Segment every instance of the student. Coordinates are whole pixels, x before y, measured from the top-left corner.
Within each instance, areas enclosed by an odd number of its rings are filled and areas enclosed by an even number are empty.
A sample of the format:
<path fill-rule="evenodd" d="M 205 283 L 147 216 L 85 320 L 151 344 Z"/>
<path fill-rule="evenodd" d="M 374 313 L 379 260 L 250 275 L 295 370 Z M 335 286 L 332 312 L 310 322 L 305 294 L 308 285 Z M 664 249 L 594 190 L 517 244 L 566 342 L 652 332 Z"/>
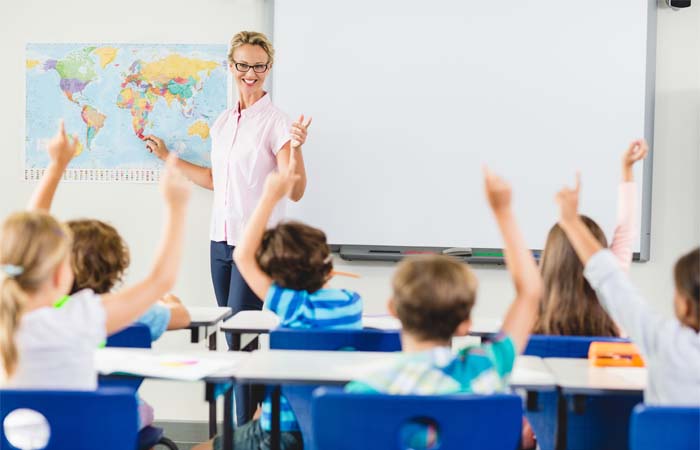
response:
<path fill-rule="evenodd" d="M 534 333 L 550 335 L 601 336 L 618 337 L 622 332 L 600 305 L 595 292 L 584 278 L 583 268 L 563 230 L 559 224 L 555 224 L 550 231 L 543 251 L 540 265 L 544 286 L 544 292 L 540 311 Z M 610 248 L 623 269 L 628 272 L 632 259 L 632 248 L 635 238 L 635 223 L 636 187 L 633 177 L 633 165 L 644 158 L 649 150 L 645 140 L 640 139 L 632 142 L 622 157 L 622 178 L 618 192 L 618 207 L 617 224 Z M 607 241 L 604 233 L 597 223 L 588 217 L 582 216 L 582 221 L 603 247 L 607 247 Z"/>
<path fill-rule="evenodd" d="M 501 332 L 488 343 L 463 349 L 455 355 L 451 349 L 451 337 L 467 335 L 471 325 L 471 311 L 476 300 L 477 278 L 467 265 L 445 256 L 423 256 L 408 258 L 400 263 L 393 278 L 393 293 L 388 305 L 389 312 L 401 321 L 402 327 L 401 335 L 404 357 L 392 367 L 348 384 L 346 390 L 352 392 L 402 394 L 435 394 L 468 393 L 489 394 L 504 391 L 516 357 L 525 347 L 535 320 L 542 288 L 536 263 L 517 226 L 511 205 L 511 190 L 507 183 L 487 170 L 485 174 L 485 186 L 486 194 L 505 244 L 506 263 L 514 284 L 516 295 L 505 316 Z M 423 449 L 429 447 L 430 442 L 413 442 Z M 423 436 L 427 440 L 430 433 Z"/>
<path fill-rule="evenodd" d="M 599 243 L 582 221 L 578 213 L 578 204 L 580 185 L 578 179 L 575 188 L 564 188 L 557 194 L 556 199 L 560 207 L 560 224 L 585 268 L 584 275 L 597 294 L 604 308 L 627 332 L 644 357 L 649 373 L 648 385 L 645 391 L 645 403 L 661 405 L 683 405 L 700 406 L 700 249 L 696 248 L 679 259 L 674 266 L 675 290 L 674 300 L 675 318 L 664 318 L 654 311 L 635 288 L 610 251 Z"/>
<path fill-rule="evenodd" d="M 71 264 L 75 278 L 70 293 L 72 295 L 84 289 L 90 289 L 97 294 L 106 294 L 122 281 L 123 276 L 130 263 L 130 256 L 128 246 L 116 229 L 107 223 L 92 219 L 80 219 L 66 222 L 72 234 L 72 247 Z M 149 327 L 152 341 L 156 340 L 167 330 L 181 329 L 189 326 L 190 320 L 189 313 L 176 295 L 167 294 L 136 321 Z M 51 170 L 46 170 L 30 202 L 29 209 L 50 211 L 53 199 L 60 177 L 55 177 Z M 62 154 L 51 151 L 49 157 L 53 166 L 65 168 L 74 155 L 66 154 L 64 160 L 59 160 Z M 67 296 L 57 302 L 56 306 L 64 306 Z"/>
<path fill-rule="evenodd" d="M 167 206 L 162 240 L 150 273 L 140 282 L 115 292 L 98 295 L 88 289 L 72 295 L 62 308 L 53 308 L 55 301 L 69 293 L 74 279 L 70 261 L 72 242 L 70 230 L 47 213 L 40 211 L 21 212 L 10 215 L 3 224 L 0 233 L 0 355 L 5 378 L 4 385 L 12 388 L 88 390 L 97 388 L 97 376 L 94 366 L 93 355 L 96 348 L 106 337 L 133 322 L 170 289 L 175 281 L 181 258 L 183 243 L 184 219 L 190 189 L 189 184 L 176 169 L 174 160 L 168 160 L 161 182 L 161 189 Z M 62 123 L 59 132 L 50 142 L 48 148 L 51 162 L 36 192 L 48 186 L 51 196 L 65 168 L 76 150 L 77 139 L 67 137 Z"/>
<path fill-rule="evenodd" d="M 276 204 L 288 195 L 299 176 L 295 174 L 296 167 L 295 150 L 291 151 L 289 167 L 267 177 L 261 199 L 244 231 L 242 240 L 235 249 L 233 257 L 245 281 L 259 298 L 264 299 L 264 307 L 276 313 L 280 318 L 280 326 L 292 328 L 362 329 L 362 300 L 357 293 L 342 289 L 333 289 L 325 286 L 331 275 L 333 265 L 325 234 L 319 230 L 298 222 L 285 222 L 265 231 L 265 227 Z M 261 419 L 254 419 L 234 430 L 234 448 L 239 449 L 266 449 L 270 447 L 270 427 L 271 404 L 268 396 L 263 403 Z M 298 423 L 286 399 L 282 395 L 280 405 L 281 449 L 302 449 L 303 445 Z M 219 449 L 222 445 L 218 435 L 214 440 L 196 446 L 192 450 Z"/>

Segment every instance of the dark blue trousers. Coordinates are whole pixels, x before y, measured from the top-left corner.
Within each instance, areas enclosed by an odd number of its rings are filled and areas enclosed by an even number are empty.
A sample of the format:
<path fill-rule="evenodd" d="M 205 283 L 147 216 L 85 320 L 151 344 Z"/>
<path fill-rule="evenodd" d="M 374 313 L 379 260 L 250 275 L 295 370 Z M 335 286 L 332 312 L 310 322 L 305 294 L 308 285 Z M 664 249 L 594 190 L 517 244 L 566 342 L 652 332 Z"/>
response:
<path fill-rule="evenodd" d="M 227 306 L 231 308 L 234 314 L 243 310 L 262 310 L 263 302 L 253 293 L 241 275 L 232 259 L 233 247 L 224 242 L 211 241 L 210 248 L 210 260 L 212 281 L 218 306 Z M 236 386 L 235 391 L 236 414 L 238 427 L 253 418 L 249 410 L 254 411 L 253 402 L 257 403 L 257 399 L 250 398 L 247 386 Z M 229 346 L 231 346 L 231 336 L 227 334 L 226 338 Z"/>

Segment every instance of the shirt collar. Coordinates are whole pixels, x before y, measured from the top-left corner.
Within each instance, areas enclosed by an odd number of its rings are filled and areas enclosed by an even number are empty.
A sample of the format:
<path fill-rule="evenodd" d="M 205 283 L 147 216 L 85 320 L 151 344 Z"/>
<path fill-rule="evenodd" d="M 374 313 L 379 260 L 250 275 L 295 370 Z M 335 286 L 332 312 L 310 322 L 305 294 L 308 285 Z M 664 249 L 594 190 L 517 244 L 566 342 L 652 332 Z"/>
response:
<path fill-rule="evenodd" d="M 263 96 L 253 104 L 241 111 L 240 106 L 240 100 L 236 105 L 233 113 L 237 116 L 246 116 L 244 117 L 254 116 L 260 113 L 266 109 L 271 103 L 271 101 L 269 93 L 265 92 Z"/>

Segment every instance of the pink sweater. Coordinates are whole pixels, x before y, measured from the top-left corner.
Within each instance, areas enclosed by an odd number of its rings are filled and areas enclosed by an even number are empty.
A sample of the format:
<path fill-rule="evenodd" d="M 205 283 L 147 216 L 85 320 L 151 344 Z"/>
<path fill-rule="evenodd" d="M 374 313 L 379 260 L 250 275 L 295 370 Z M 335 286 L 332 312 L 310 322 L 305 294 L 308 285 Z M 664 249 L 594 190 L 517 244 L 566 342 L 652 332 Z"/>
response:
<path fill-rule="evenodd" d="M 610 248 L 618 261 L 625 272 L 628 272 L 631 264 L 633 252 L 632 247 L 636 238 L 635 214 L 636 198 L 636 186 L 634 182 L 623 182 L 619 184 L 618 197 L 617 222 Z"/>

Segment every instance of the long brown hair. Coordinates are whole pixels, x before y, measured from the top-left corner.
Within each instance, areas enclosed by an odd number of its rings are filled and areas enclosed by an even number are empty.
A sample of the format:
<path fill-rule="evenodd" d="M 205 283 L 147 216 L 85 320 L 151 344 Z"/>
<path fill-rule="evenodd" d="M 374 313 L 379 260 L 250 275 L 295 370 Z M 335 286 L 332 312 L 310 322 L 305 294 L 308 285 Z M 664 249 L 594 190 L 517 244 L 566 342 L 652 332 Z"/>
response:
<path fill-rule="evenodd" d="M 9 216 L 3 224 L 0 233 L 0 274 L 0 355 L 5 373 L 9 379 L 15 372 L 19 358 L 15 335 L 30 294 L 36 292 L 68 255 L 71 247 L 70 231 L 47 213 L 39 212 L 19 212 Z"/>
<path fill-rule="evenodd" d="M 541 259 L 540 265 L 544 286 L 543 298 L 540 304 L 540 312 L 534 332 L 540 334 L 586 336 L 619 336 L 618 328 L 602 307 L 595 292 L 584 277 L 583 272 L 584 268 L 562 228 L 556 223 L 550 230 Z M 590 218 L 582 215 L 581 219 L 601 245 L 607 247 L 607 241 L 601 228 Z"/>

